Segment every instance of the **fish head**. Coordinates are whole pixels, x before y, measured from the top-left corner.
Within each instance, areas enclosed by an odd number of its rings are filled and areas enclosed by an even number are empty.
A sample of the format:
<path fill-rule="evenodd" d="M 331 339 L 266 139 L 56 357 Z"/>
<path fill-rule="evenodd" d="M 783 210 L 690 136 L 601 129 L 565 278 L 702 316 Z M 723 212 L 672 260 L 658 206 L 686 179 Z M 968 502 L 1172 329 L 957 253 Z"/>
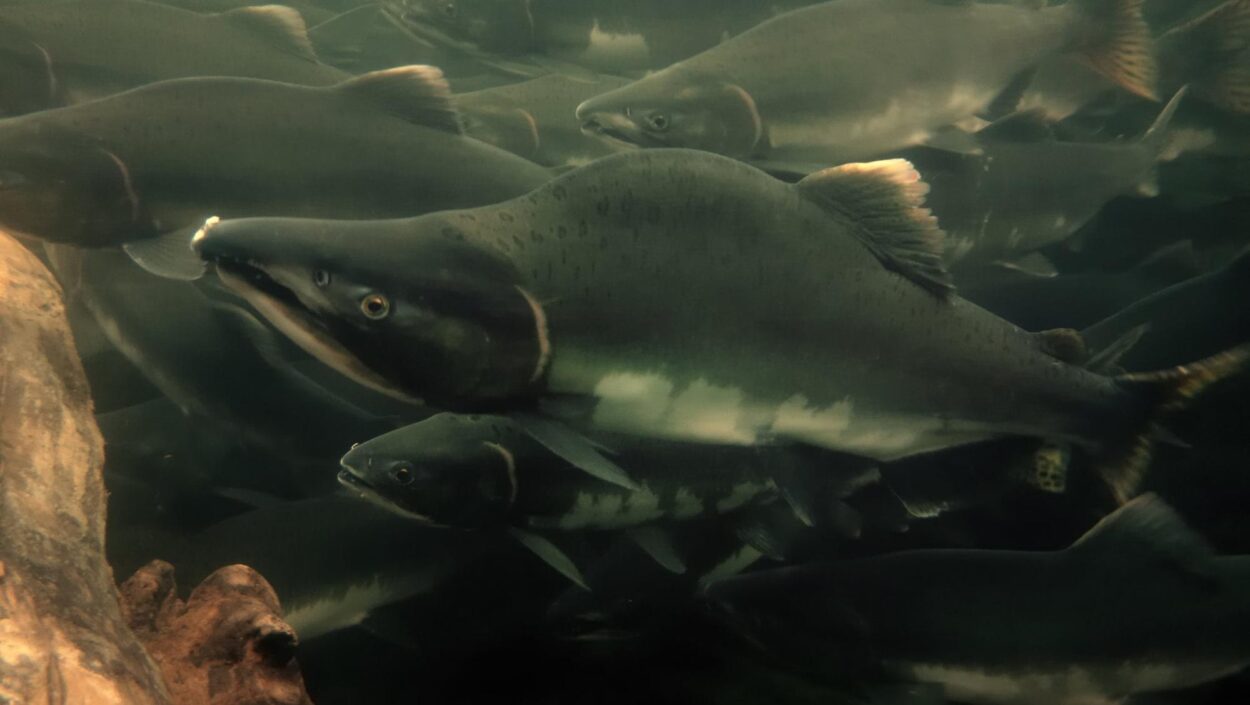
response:
<path fill-rule="evenodd" d="M 153 226 L 147 217 L 126 162 L 113 151 L 81 140 L 52 137 L 4 141 L 0 146 L 0 226 L 43 240 L 85 246 L 109 245 L 154 234 Z"/>
<path fill-rule="evenodd" d="M 692 148 L 737 158 L 750 157 L 757 150 L 763 134 L 761 119 L 753 97 L 739 85 L 708 75 L 668 69 L 620 88 L 587 100 L 577 107 L 576 114 L 584 132 L 644 147 Z"/>
<path fill-rule="evenodd" d="M 442 413 L 423 421 L 388 433 L 353 447 L 341 460 L 340 483 L 370 499 L 382 502 L 403 515 L 429 523 L 458 528 L 480 528 L 505 524 L 517 494 L 516 457 L 513 452 L 517 435 L 507 418 L 492 416 L 470 416 Z"/>
<path fill-rule="evenodd" d="M 520 278 L 510 263 L 491 251 L 470 244 L 459 231 L 440 220 L 346 221 L 282 218 L 257 218 L 221 221 L 212 219 L 193 237 L 192 248 L 214 265 L 221 280 L 251 303 L 271 323 L 316 358 L 363 385 L 404 401 L 433 404 L 449 410 L 477 410 L 528 394 L 543 373 L 548 355 L 545 320 L 540 306 L 516 283 Z"/>

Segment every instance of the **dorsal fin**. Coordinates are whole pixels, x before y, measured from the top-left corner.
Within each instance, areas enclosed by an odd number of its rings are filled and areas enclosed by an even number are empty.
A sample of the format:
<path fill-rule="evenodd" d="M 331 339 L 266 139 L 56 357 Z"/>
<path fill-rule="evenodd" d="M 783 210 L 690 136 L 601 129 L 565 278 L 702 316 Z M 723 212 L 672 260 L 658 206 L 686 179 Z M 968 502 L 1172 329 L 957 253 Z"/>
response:
<path fill-rule="evenodd" d="M 459 114 L 452 100 L 450 88 L 441 71 L 436 67 L 421 65 L 411 65 L 370 72 L 338 84 L 333 89 L 371 102 L 405 120 L 414 124 L 446 131 L 455 134 L 463 134 L 463 128 Z"/>
<path fill-rule="evenodd" d="M 1152 556 L 1179 567 L 1191 570 L 1196 568 L 1213 555 L 1213 551 L 1203 538 L 1191 529 L 1169 505 L 1155 495 L 1145 494 L 1132 500 L 1104 518 L 1073 544 L 1069 550 L 1076 552 L 1091 552 L 1101 555 L 1144 557 Z"/>
<path fill-rule="evenodd" d="M 853 232 L 886 267 L 910 279 L 938 296 L 945 297 L 955 289 L 942 259 L 944 234 L 931 212 L 922 206 L 929 188 L 909 161 L 900 158 L 868 163 L 854 163 L 823 170 L 810 175 L 796 185 L 800 192 L 832 213 L 848 218 L 854 225 Z"/>
<path fill-rule="evenodd" d="M 1021 142 L 1039 142 L 1054 140 L 1054 133 L 1043 109 L 1036 108 L 1006 115 L 985 127 L 977 133 L 977 137 L 982 140 Z"/>
<path fill-rule="evenodd" d="M 318 60 L 303 17 L 300 12 L 290 7 L 274 4 L 241 7 L 218 15 L 239 27 L 254 32 L 268 41 L 303 58 L 313 61 Z"/>

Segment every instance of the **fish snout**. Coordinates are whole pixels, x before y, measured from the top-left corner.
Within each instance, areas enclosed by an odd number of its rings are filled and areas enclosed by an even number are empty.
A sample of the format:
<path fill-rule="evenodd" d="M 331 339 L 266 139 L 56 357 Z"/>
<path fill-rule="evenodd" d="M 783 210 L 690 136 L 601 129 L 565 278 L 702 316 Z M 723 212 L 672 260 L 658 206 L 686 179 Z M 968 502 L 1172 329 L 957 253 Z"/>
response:
<path fill-rule="evenodd" d="M 622 112 L 604 110 L 582 111 L 579 107 L 578 118 L 581 123 L 581 129 L 584 134 L 605 138 L 610 138 L 633 144 L 637 144 L 643 141 L 643 136 L 638 126 L 632 119 Z"/>
<path fill-rule="evenodd" d="M 209 232 L 220 223 L 221 219 L 217 216 L 210 216 L 204 223 L 194 234 L 191 240 L 190 245 L 193 251 L 199 256 L 204 257 L 203 248 Z"/>

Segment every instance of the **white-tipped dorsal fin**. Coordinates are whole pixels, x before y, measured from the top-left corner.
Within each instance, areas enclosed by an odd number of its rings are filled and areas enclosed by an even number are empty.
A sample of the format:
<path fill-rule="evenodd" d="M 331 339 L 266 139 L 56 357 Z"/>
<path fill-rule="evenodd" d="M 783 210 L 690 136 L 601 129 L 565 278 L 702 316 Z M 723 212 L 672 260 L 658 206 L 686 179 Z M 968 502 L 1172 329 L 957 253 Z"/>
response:
<path fill-rule="evenodd" d="M 929 189 L 911 163 L 901 158 L 867 163 L 853 163 L 827 169 L 811 174 L 796 185 L 802 193 L 834 214 L 850 220 L 853 234 L 888 268 L 906 277 L 939 296 L 949 295 L 954 288 L 942 258 L 944 236 L 935 217 L 924 207 L 924 199 Z"/>
<path fill-rule="evenodd" d="M 337 84 L 335 90 L 351 94 L 359 99 L 369 101 L 411 123 L 441 130 L 456 134 L 463 134 L 462 122 L 452 99 L 450 88 L 441 71 L 436 67 L 420 65 L 411 65 L 370 72 Z"/>
<path fill-rule="evenodd" d="M 304 19 L 300 12 L 288 6 L 274 4 L 242 7 L 219 14 L 221 17 L 264 38 L 277 46 L 296 54 L 311 61 L 318 61 L 314 47 L 309 37 Z"/>
<path fill-rule="evenodd" d="M 1203 538 L 1193 531 L 1171 507 L 1156 495 L 1146 494 L 1134 499 L 1103 519 L 1072 545 L 1071 551 L 1088 552 L 1102 556 L 1152 556 L 1185 569 L 1195 569 L 1212 556 L 1213 551 Z"/>

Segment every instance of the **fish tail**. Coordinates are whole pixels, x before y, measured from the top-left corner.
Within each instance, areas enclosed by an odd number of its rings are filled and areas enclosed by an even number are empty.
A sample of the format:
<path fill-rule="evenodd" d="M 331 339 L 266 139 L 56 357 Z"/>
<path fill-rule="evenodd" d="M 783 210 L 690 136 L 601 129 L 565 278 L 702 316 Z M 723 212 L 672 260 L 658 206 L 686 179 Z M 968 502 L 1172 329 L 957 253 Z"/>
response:
<path fill-rule="evenodd" d="M 1123 440 L 1104 446 L 1099 465 L 1101 474 L 1118 500 L 1124 503 L 1134 496 L 1149 464 L 1155 441 L 1171 437 L 1162 424 L 1164 417 L 1185 409 L 1202 393 L 1213 386 L 1243 371 L 1250 362 L 1250 344 L 1245 344 L 1200 361 L 1166 370 L 1121 375 L 1115 378 L 1116 384 L 1132 396 L 1141 413 L 1139 423 Z"/>
<path fill-rule="evenodd" d="M 1169 31 L 1161 40 L 1175 44 L 1182 54 L 1189 57 L 1202 57 L 1201 61 L 1195 64 L 1191 75 L 1184 76 L 1183 80 L 1190 81 L 1196 94 L 1212 104 L 1235 113 L 1250 114 L 1250 0 L 1231 0 L 1181 26 Z"/>
<path fill-rule="evenodd" d="M 1143 0 L 1075 0 L 1076 7 L 1094 22 L 1098 29 L 1092 42 L 1082 49 L 1086 60 L 1097 70 L 1128 91 L 1155 101 L 1158 69 L 1151 31 L 1142 14 Z"/>

